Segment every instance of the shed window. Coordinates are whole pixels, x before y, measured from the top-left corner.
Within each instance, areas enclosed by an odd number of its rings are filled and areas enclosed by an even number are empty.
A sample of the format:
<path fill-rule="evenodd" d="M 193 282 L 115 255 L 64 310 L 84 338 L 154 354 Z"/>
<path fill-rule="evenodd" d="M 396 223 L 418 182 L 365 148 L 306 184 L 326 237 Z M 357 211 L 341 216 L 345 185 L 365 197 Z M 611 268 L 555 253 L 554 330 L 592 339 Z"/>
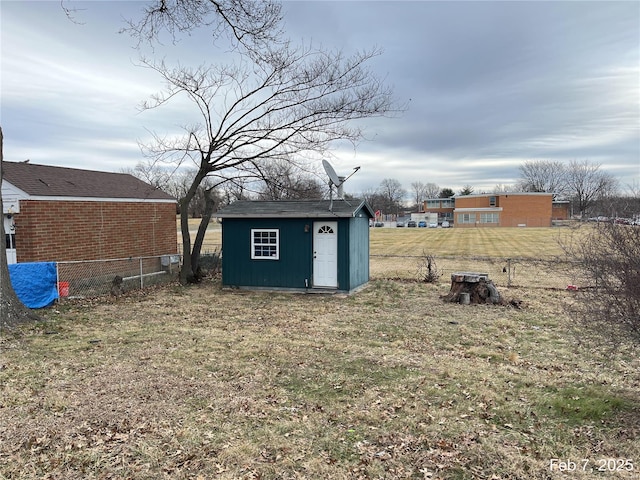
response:
<path fill-rule="evenodd" d="M 318 233 L 321 234 L 332 234 L 334 233 L 333 228 L 327 225 L 323 225 L 318 229 Z"/>
<path fill-rule="evenodd" d="M 279 229 L 251 229 L 251 259 L 264 259 L 279 260 Z"/>

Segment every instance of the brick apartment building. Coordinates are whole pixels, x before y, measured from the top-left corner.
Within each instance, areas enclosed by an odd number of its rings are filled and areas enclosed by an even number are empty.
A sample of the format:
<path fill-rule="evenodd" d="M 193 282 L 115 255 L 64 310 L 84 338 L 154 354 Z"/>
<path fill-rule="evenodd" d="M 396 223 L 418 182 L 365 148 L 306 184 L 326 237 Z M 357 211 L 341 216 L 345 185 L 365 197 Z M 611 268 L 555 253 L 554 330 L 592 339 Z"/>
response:
<path fill-rule="evenodd" d="M 176 201 L 169 195 L 128 174 L 112 173 L 40 165 L 23 162 L 3 162 L 2 168 L 4 179 L 2 185 L 3 215 L 8 263 L 25 262 L 110 259 L 175 254 L 177 250 Z"/>
<path fill-rule="evenodd" d="M 568 205 L 560 202 L 554 203 L 552 193 L 541 193 L 514 192 L 510 193 L 500 193 L 465 195 L 459 195 L 446 199 L 429 199 L 424 201 L 424 212 L 438 213 L 439 221 L 446 220 L 453 223 L 456 228 L 485 227 L 550 227 L 554 219 L 568 219 Z"/>

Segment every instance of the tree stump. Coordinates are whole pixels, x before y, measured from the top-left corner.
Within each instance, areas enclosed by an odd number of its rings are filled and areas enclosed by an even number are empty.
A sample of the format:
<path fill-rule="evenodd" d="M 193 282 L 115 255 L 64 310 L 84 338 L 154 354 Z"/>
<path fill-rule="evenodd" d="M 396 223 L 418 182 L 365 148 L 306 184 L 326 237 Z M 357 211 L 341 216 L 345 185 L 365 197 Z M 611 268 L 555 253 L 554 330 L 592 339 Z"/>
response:
<path fill-rule="evenodd" d="M 486 273 L 470 272 L 457 272 L 451 274 L 451 288 L 449 293 L 442 297 L 445 302 L 471 304 L 502 304 L 502 299 L 497 289 Z"/>

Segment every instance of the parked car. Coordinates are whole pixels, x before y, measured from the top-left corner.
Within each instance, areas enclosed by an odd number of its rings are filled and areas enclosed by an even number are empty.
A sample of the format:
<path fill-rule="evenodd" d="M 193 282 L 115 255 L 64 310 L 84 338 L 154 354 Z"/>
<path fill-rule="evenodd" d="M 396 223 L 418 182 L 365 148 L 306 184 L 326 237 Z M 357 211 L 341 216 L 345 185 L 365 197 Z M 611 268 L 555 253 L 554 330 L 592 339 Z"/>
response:
<path fill-rule="evenodd" d="M 407 222 L 407 227 L 416 227 L 416 222 L 412 220 Z"/>
<path fill-rule="evenodd" d="M 400 221 L 396 223 L 396 227 L 403 227 L 405 226 L 404 222 Z"/>
<path fill-rule="evenodd" d="M 450 223 L 447 221 L 443 221 L 441 225 L 443 229 L 444 228 L 450 228 Z"/>
<path fill-rule="evenodd" d="M 378 221 L 374 223 L 374 227 L 384 227 L 384 223 L 379 221 Z"/>
<path fill-rule="evenodd" d="M 426 221 L 421 221 L 418 223 L 418 227 L 421 228 L 426 228 L 426 225 L 427 227 Z"/>
<path fill-rule="evenodd" d="M 428 228 L 437 228 L 438 226 L 438 224 L 433 222 L 428 224 Z"/>

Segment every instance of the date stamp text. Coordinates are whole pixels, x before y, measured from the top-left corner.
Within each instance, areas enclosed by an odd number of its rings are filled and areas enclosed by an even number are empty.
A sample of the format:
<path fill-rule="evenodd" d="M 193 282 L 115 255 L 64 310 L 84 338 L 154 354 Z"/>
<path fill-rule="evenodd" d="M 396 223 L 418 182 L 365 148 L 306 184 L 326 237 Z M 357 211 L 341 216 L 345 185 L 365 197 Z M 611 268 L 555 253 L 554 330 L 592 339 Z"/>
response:
<path fill-rule="evenodd" d="M 635 471 L 635 465 L 633 459 L 619 458 L 581 459 L 569 459 L 553 458 L 549 460 L 549 469 L 553 472 L 576 472 L 580 471 L 585 472 L 619 472 L 626 471 L 628 472 Z"/>

